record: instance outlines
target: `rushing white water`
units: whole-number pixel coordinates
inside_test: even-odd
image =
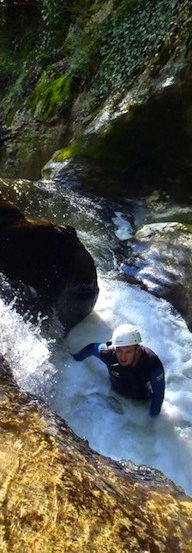
[[[191,355],[192,347],[192,336],[183,320],[165,300],[158,299],[137,287],[118,280],[115,262],[113,254],[118,243],[122,249],[145,216],[145,206],[143,201],[125,204],[122,209],[120,205],[94,200],[72,191],[64,197],[64,191],[60,197],[56,193],[51,201],[48,195],[34,196],[34,210],[39,209],[39,215],[51,217],[58,223],[74,224],[80,237],[92,253],[100,273],[99,283],[100,293],[94,312],[71,331],[67,338],[63,338],[62,329],[53,322],[46,337],[42,332],[40,320],[36,327],[18,314],[13,305],[6,305],[0,298],[0,350],[8,361],[21,388],[30,392],[45,400],[57,413],[63,417],[78,435],[87,439],[91,447],[101,453],[116,459],[129,459],[138,464],[144,464],[161,470],[188,493],[192,495],[192,363]],[[104,364],[92,356],[83,362],[75,362],[71,354],[92,341],[104,341],[110,338],[113,329],[120,323],[131,322],[136,324],[140,331],[145,345],[150,347],[158,354],[164,365],[166,378],[166,393],[161,413],[154,421],[149,418],[147,405],[118,396],[111,388],[107,370]]]
[[[7,306],[0,300],[0,330],[1,350],[10,363],[20,386],[24,389],[43,397],[56,412],[64,418],[78,435],[87,439],[91,447],[101,453],[116,459],[130,459],[138,464],[144,464],[160,469],[176,483],[182,486],[187,493],[192,494],[192,409],[192,362],[191,357],[192,337],[184,322],[165,300],[155,298],[146,292],[113,279],[111,274],[108,278],[100,277],[100,294],[94,312],[72,330],[66,339],[61,336],[55,341],[47,340],[41,335],[40,326],[35,327],[17,314],[13,306]],[[166,392],[161,414],[154,421],[149,418],[147,405],[118,396],[111,388],[107,370],[104,364],[92,356],[83,362],[75,362],[71,354],[92,341],[103,341],[109,339],[113,328],[118,324],[126,321],[136,323],[142,335],[144,344],[152,348],[159,356],[164,364],[166,376]]]

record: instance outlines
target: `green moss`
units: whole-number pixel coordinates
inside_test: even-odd
[[[54,115],[61,106],[69,101],[71,92],[71,87],[72,75],[70,70],[63,75],[57,78],[52,77],[47,74],[47,72],[44,72],[41,78],[38,82],[34,91],[30,96],[28,100],[28,105],[34,112],[38,106],[40,106],[40,117],[45,121]]]
[[[54,161],[57,162],[62,162],[73,157],[74,157],[77,152],[78,148],[77,147],[77,143],[75,142],[73,142],[63,149],[58,152],[57,153],[54,157]]]
[[[75,140],[62,150],[57,153],[54,159],[57,162],[61,162],[72,157],[75,158],[81,157],[90,161],[97,162],[107,171],[112,172],[124,173],[129,168],[131,155],[129,155],[129,145],[126,140],[127,128],[123,121],[119,121],[114,125],[109,127],[107,131],[93,134],[86,134]]]

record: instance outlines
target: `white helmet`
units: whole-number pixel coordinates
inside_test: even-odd
[[[115,329],[112,336],[112,345],[118,347],[137,345],[142,342],[141,341],[141,336],[138,330],[134,325],[130,324],[122,324]]]

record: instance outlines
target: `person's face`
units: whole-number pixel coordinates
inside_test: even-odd
[[[135,358],[136,348],[136,346],[125,346],[121,347],[116,347],[116,354],[118,362],[123,366],[130,365],[134,362]]]

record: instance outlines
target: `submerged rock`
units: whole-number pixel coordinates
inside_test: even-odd
[[[63,227],[54,225],[46,221],[28,221],[16,206],[1,199],[0,204],[0,237],[1,245],[0,270],[14,283],[21,283],[30,287],[33,296],[37,303],[42,298],[45,302],[55,306],[61,321],[67,330],[83,318],[92,310],[98,295],[97,277],[94,263],[92,257],[78,238],[75,229],[69,226]]]
[[[74,553],[126,553],[154,552],[159,553],[190,553],[192,549],[192,500],[187,496],[160,472],[128,463],[113,462],[91,450],[86,442],[76,437],[62,419],[56,417],[34,398],[19,391],[0,378],[1,389],[0,406],[0,483],[1,487],[0,504],[1,508],[0,527],[0,553],[53,553],[57,552]]]

